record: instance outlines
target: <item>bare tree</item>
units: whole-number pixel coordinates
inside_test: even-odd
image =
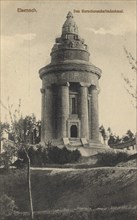
[[[130,76],[126,77],[125,74],[122,73],[121,75],[123,79],[125,88],[130,98],[131,103],[136,110],[136,119],[137,117],[137,61],[128,50],[124,47],[124,51],[126,55],[128,62],[131,68],[131,72],[132,76]],[[137,126],[136,128],[136,152],[137,150]]]
[[[34,215],[33,206],[32,197],[31,180],[30,160],[29,156],[28,151],[30,147],[30,145],[26,143],[26,138],[24,138],[24,131],[22,125],[23,127],[23,122],[21,114],[21,100],[19,100],[19,102],[18,109],[15,109],[13,113],[12,109],[13,105],[10,105],[8,100],[8,110],[10,117],[11,123],[11,127],[14,138],[14,143],[16,147],[17,152],[18,151],[20,147],[25,152],[27,160],[27,174],[28,192],[30,208],[30,219],[33,220],[34,220]]]
[[[121,75],[124,82],[124,86],[130,98],[132,104],[136,109],[137,107],[137,62],[130,52],[128,52],[128,51],[124,46],[124,51],[126,55],[128,62],[131,68],[131,73],[133,73],[129,76],[127,78],[123,72]]]

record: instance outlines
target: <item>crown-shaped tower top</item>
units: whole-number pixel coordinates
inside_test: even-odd
[[[56,38],[56,40],[51,52],[51,60],[52,64],[53,62],[55,63],[67,60],[78,60],[89,61],[89,57],[90,55],[88,51],[87,45],[84,43],[84,39],[81,38],[78,33],[78,28],[74,20],[73,19],[73,14],[70,12],[68,12],[65,23],[63,24],[61,37]]]
[[[70,33],[74,34],[78,34],[78,28],[74,20],[73,19],[73,14],[69,11],[66,17],[67,18],[62,28],[62,34]]]

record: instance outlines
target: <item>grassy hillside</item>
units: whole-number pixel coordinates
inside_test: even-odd
[[[32,192],[34,207],[34,211],[42,211],[48,209],[63,209],[88,208],[107,208],[121,206],[135,206],[137,203],[137,170],[128,168],[124,169],[125,168],[98,168],[94,169],[90,169],[56,170],[32,170]],[[28,194],[26,184],[26,175],[25,171],[15,170],[15,169],[10,171],[10,174],[5,174],[0,171],[0,195],[3,192],[14,199],[20,211],[28,211],[28,200],[27,198]]]

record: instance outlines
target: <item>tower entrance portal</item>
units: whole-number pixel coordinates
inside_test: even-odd
[[[76,125],[72,125],[70,129],[70,134],[71,138],[77,138],[78,136],[78,130]]]

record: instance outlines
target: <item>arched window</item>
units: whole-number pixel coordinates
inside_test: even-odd
[[[76,125],[72,125],[70,129],[70,135],[72,138],[76,138],[78,135],[78,130]]]

